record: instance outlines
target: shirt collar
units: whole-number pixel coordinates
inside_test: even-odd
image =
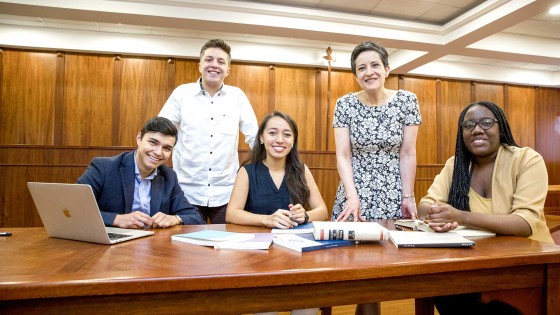
[[[207,93],[204,89],[202,83],[202,77],[200,77],[197,81],[199,84],[200,89],[200,93],[204,95],[207,95]],[[216,94],[218,96],[222,96],[225,92],[224,88],[224,84],[222,82],[222,85],[219,90]]]
[[[135,151],[134,157],[135,173],[135,177],[138,182],[140,182],[142,179],[136,160],[136,157],[137,151]],[[156,177],[158,173],[158,169],[156,167],[150,175],[145,178],[147,180],[151,180],[155,178],[155,175]]]

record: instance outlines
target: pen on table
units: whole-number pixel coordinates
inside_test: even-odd
[[[0,236],[10,236],[13,234],[10,232],[0,232]]]

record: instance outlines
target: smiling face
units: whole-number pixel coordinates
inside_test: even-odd
[[[499,125],[496,121],[489,129],[485,130],[478,123],[473,129],[469,130],[463,128],[463,140],[466,147],[475,158],[491,157],[492,155],[496,155],[501,144],[500,139],[500,134]],[[486,117],[496,119],[495,115],[485,106],[475,105],[468,109],[462,122],[471,120],[477,122]]]
[[[224,80],[228,75],[230,70],[228,60],[228,54],[224,50],[217,48],[212,47],[205,50],[203,55],[200,60],[199,67],[199,71],[202,76],[202,82],[203,86],[206,90],[210,90],[213,88],[218,88],[222,85]]]
[[[137,142],[138,146],[135,158],[142,178],[148,176],[156,168],[167,162],[173,150],[176,140],[175,136],[170,136],[164,135],[158,132],[146,132],[142,137],[140,132],[137,136]]]
[[[286,157],[292,149],[294,142],[294,133],[287,121],[280,117],[275,116],[269,119],[260,138],[260,140],[264,145],[266,153],[266,158],[282,159]]]
[[[381,58],[377,52],[372,50],[368,50],[359,54],[356,60],[356,79],[361,88],[365,91],[379,90],[384,87],[385,78],[386,78],[389,72],[389,67],[384,66]]]

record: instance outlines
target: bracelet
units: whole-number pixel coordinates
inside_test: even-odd
[[[414,198],[415,196],[413,192],[412,194],[408,195],[403,195],[402,197],[403,199],[408,198]]]
[[[303,222],[300,224],[307,224],[309,221],[309,217],[307,213],[308,212],[304,212],[304,216],[305,218]]]

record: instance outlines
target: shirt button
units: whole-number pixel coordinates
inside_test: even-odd
[[[213,137],[213,135],[210,136]]]
[[[213,117],[210,119],[213,120]]]
[[[209,153],[212,154],[212,152]]]
[[[213,169],[209,168],[209,172],[210,171]]]
[[[210,184],[207,185],[210,186]]]

